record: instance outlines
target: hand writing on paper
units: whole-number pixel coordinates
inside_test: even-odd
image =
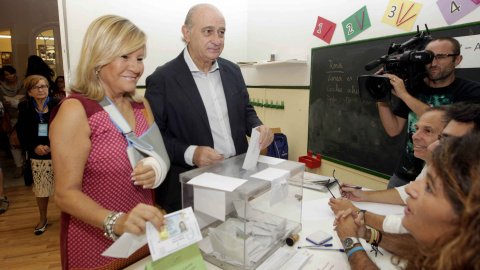
[[[344,197],[350,200],[359,202],[364,200],[365,194],[361,189],[353,188],[351,187],[355,185],[353,185],[349,183],[344,182],[340,184],[339,187],[340,195],[341,193],[343,198]]]

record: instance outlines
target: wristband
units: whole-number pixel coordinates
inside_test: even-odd
[[[350,250],[347,254],[347,261],[351,255],[356,252],[361,250],[364,251],[365,251],[363,247],[361,246],[357,246],[359,247],[356,247]]]
[[[368,244],[372,244],[374,239],[374,231],[376,231],[372,228],[370,228],[370,230],[371,236],[369,242],[368,240]]]

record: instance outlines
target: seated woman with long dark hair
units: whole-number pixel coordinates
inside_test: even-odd
[[[456,138],[447,138],[444,143],[436,148],[426,176],[408,185],[406,189],[409,196],[402,224],[411,234],[410,246],[403,246],[396,255],[406,262],[406,269],[480,269],[480,195],[480,134],[474,133]],[[372,237],[370,231],[364,226],[363,215],[359,214],[354,221],[350,209],[338,213],[336,219],[336,231],[341,241],[350,238],[355,243],[355,238],[362,238],[368,241],[377,242],[386,249],[393,247],[390,241],[396,237],[405,237],[409,235],[391,235],[374,232],[377,237]],[[352,269],[379,269],[369,258],[360,244],[355,244],[346,250],[348,259]]]

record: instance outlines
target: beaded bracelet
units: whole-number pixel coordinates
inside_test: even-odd
[[[370,229],[371,236],[369,242],[368,240],[368,244],[372,244],[374,239],[374,235],[375,229],[371,228]]]
[[[120,212],[116,212],[114,211],[108,215],[104,222],[104,235],[114,240],[116,240],[120,237],[119,236],[115,234],[114,229],[117,219],[118,220],[120,216],[124,214],[125,213]]]
[[[113,211],[107,215],[107,216],[104,220],[103,226],[104,234],[104,235],[108,237],[108,235],[107,226],[110,219],[116,214],[118,213],[115,211]]]

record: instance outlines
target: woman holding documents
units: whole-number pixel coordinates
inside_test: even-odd
[[[350,214],[350,210],[338,212],[336,220],[336,230],[341,241],[354,243],[347,251],[347,256],[352,269],[378,269],[375,265],[367,256],[365,251],[361,245],[355,243],[360,237],[377,244],[395,253],[395,248],[402,252],[396,254],[407,262],[406,269],[479,269],[480,263],[480,242],[479,238],[480,226],[480,136],[476,133],[457,138],[447,138],[445,144],[437,147],[434,152],[431,164],[428,168],[426,177],[411,183],[406,189],[409,196],[402,224],[413,236],[410,247],[393,244],[402,235],[395,235],[383,234],[371,229],[367,230],[363,224],[362,215],[358,215],[355,221]]]
[[[137,235],[145,234],[146,222],[151,222],[160,232],[165,223],[161,210],[155,208],[151,188],[160,185],[168,170],[162,164],[169,164],[168,158],[164,160],[145,158],[134,164],[135,159],[127,151],[127,147],[135,145],[126,137],[143,138],[157,129],[148,101],[135,93],[136,83],[144,71],[143,60],[145,53],[146,35],[127,19],[112,15],[106,15],[95,20],[89,27],[85,36],[74,82],[70,89],[72,93],[53,111],[50,134],[53,164],[55,176],[55,200],[58,206],[62,210],[60,231],[62,264],[63,269],[83,268],[122,269],[126,266],[148,255],[148,246],[143,247],[126,259],[118,259],[101,255],[118,237],[127,232]],[[123,133],[119,130],[121,126],[110,115],[120,115],[121,120],[134,132]],[[155,139],[163,143],[161,136]]]

